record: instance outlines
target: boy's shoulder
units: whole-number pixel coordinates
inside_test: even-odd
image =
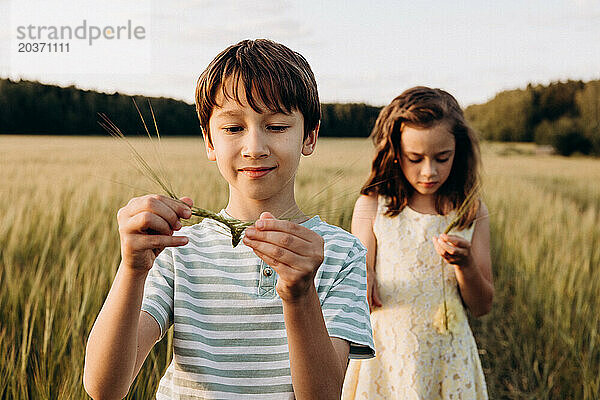
[[[331,251],[337,253],[345,253],[350,257],[356,257],[366,253],[366,249],[362,244],[358,238],[340,227],[328,223],[324,221],[317,215],[309,220],[307,223],[312,221],[312,226],[307,226],[311,229],[323,237],[325,244],[325,252]]]

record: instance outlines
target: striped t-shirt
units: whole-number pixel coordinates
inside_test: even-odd
[[[293,394],[286,332],[284,323],[282,302],[275,289],[278,274],[254,254],[252,250],[241,242],[233,249],[228,228],[212,219],[205,219],[200,223],[183,229],[179,232],[189,238],[189,243],[181,247],[165,249],[155,261],[146,281],[142,309],[154,317],[160,326],[162,338],[170,326],[174,324],[173,359],[159,385],[156,399],[293,399]],[[358,239],[341,229],[328,224],[316,216],[301,224],[324,237],[324,260],[315,277],[315,284],[329,336],[347,340],[350,344],[350,358],[370,358],[375,355],[366,292],[366,251]]]

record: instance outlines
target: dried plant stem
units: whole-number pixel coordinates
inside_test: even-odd
[[[477,194],[479,193],[480,183],[478,182],[471,190],[467,195],[457,211],[455,216],[448,226],[445,229],[443,233],[448,234],[452,229],[456,227],[459,222],[463,217],[477,198]],[[447,307],[445,277],[445,266],[442,260],[441,267],[442,293],[443,297],[444,315],[444,325],[447,332],[448,330],[448,320]]]

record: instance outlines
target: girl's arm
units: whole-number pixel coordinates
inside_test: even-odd
[[[451,264],[454,265],[461,296],[471,313],[477,317],[487,314],[491,309],[494,291],[492,276],[490,248],[489,214],[486,207],[482,202],[477,216],[471,242],[454,235],[441,235],[434,239],[434,244],[439,254]]]
[[[378,203],[377,202],[377,195],[373,194],[369,195],[361,195],[357,200],[354,208],[351,227],[351,231],[361,242],[367,249],[366,265],[367,267],[367,296],[370,309],[382,306],[377,290],[377,284],[375,271],[376,261],[377,242],[373,230],[373,224],[376,216]]]

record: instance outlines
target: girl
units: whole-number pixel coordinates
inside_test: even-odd
[[[450,234],[442,234],[467,196],[478,188],[479,147],[474,132],[466,123],[463,113],[454,97],[442,90],[416,86],[404,92],[381,111],[372,133],[376,151],[371,173],[355,206],[351,230],[367,248],[367,287],[376,351],[376,359],[351,361],[344,386],[343,399],[487,399],[487,391],[475,341],[467,321],[465,307],[476,317],[490,312],[493,290],[489,244],[489,225],[487,208],[478,200],[471,203]]]

